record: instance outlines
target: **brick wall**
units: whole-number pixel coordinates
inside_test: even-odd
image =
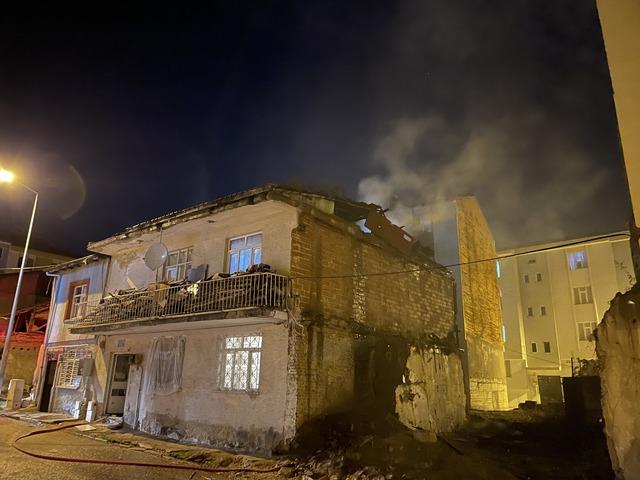
[[[317,416],[342,409],[354,400],[355,362],[356,350],[363,345],[356,340],[353,330],[354,325],[361,325],[372,331],[398,335],[411,340],[426,339],[431,333],[443,338],[450,334],[454,325],[454,284],[449,274],[442,270],[424,271],[404,274],[364,277],[360,274],[417,269],[418,265],[406,260],[388,249],[357,238],[346,230],[349,226],[331,225],[304,211],[300,216],[299,225],[292,233],[291,275],[293,279],[294,294],[298,296],[297,317],[306,325],[297,328],[291,343],[295,353],[295,365],[289,365],[289,379],[297,384],[296,425]],[[286,416],[295,415],[290,404]],[[453,381],[461,381],[457,376]]]
[[[374,328],[419,338],[431,333],[444,338],[452,329],[454,322],[454,307],[453,280],[444,270],[424,271],[393,275],[362,277],[356,276],[365,273],[389,272],[416,269],[418,265],[408,261],[386,249],[358,239],[336,227],[326,225],[310,215],[301,213],[300,226],[293,231],[291,270],[295,294],[299,296],[299,307],[303,316],[330,319],[353,320]],[[333,276],[346,276],[343,278],[317,278]]]
[[[478,262],[460,266],[462,307],[468,363],[469,387],[469,399],[471,408],[486,410],[508,409],[508,400],[504,359],[504,348],[502,340],[502,316],[495,261],[478,261],[496,258],[495,242],[485,218],[476,199],[472,197],[456,198],[457,226],[460,263]]]

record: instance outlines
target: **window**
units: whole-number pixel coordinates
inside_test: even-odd
[[[532,342],[531,345],[531,351],[532,353],[536,353],[537,351],[537,344],[534,342]]]
[[[500,265],[499,261],[496,261],[496,274],[499,279],[501,276],[501,272]]]
[[[250,336],[237,336],[225,337],[223,347],[221,388],[226,390],[239,391],[257,391],[259,388],[262,339],[262,335],[252,335]]]
[[[529,275],[527,274],[525,274],[523,278],[524,279],[524,283],[529,283]]]
[[[243,272],[247,270],[253,265],[261,264],[262,258],[262,233],[255,234],[234,238],[229,241],[229,273]]]
[[[527,307],[527,316],[532,317],[533,315],[533,308],[531,307]]]
[[[25,267],[34,267],[35,265],[35,257],[29,255],[25,263]],[[20,256],[17,263],[16,267],[21,267],[23,256]]]
[[[506,377],[510,378],[512,376],[511,369],[511,364],[509,359],[505,360],[505,365]]]
[[[550,342],[546,341],[543,344],[544,348],[544,352],[546,353],[550,353],[551,351]]]
[[[542,316],[546,316],[546,306],[541,306],[540,309],[540,315]]]
[[[597,325],[596,322],[578,322],[579,338],[582,341],[590,341],[595,330]]]
[[[89,280],[85,279],[77,282],[72,282],[69,286],[69,294],[68,292],[66,319],[73,319],[81,317],[86,313],[89,285]]]
[[[568,254],[569,265],[571,270],[583,269],[588,267],[588,263],[586,253],[585,251],[579,251]]]
[[[166,264],[165,265],[163,277],[165,281],[180,281],[185,279],[191,267],[192,252],[194,248],[186,248],[169,252]]]
[[[536,281],[538,282],[542,282],[542,274],[540,273],[536,273]]]
[[[92,352],[85,347],[78,347],[74,348],[65,348],[58,365],[56,375],[55,385],[60,388],[75,389],[79,389],[82,377],[81,366],[81,360],[88,358],[92,358]]]
[[[574,298],[575,304],[588,304],[593,303],[592,291],[590,286],[586,286],[582,287],[574,287]]]
[[[179,391],[181,387],[183,364],[186,340],[186,336],[162,336],[154,338],[150,350],[147,371],[145,376],[144,391],[149,394],[160,395],[168,395]]]
[[[536,263],[536,259],[530,259],[529,261],[528,259],[528,264],[534,264]]]

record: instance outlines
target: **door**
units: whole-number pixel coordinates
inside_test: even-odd
[[[109,391],[109,399],[107,403],[106,414],[123,415],[127,390],[130,366],[134,363],[135,355],[127,354],[115,354],[113,357]]]
[[[57,366],[57,360],[49,360],[46,365],[45,378],[41,399],[39,405],[39,411],[44,412],[49,412],[49,405],[51,398],[51,394],[53,387],[55,378],[55,374]]]
[[[538,382],[541,404],[563,403],[563,398],[561,380],[561,376],[546,376],[538,375]]]

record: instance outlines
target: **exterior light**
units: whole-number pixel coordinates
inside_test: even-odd
[[[7,183],[11,183],[14,179],[14,174],[8,170],[0,169],[0,182]]]

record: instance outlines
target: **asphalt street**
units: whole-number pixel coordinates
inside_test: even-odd
[[[45,427],[37,427],[25,422],[0,416],[0,478],[16,480],[40,480],[63,479],[67,480],[134,479],[158,479],[193,480],[230,478],[230,475],[184,470],[173,470],[161,468],[82,464],[39,459],[23,454],[11,446],[12,442],[21,435]],[[167,464],[188,464],[142,451],[135,450],[79,436],[67,431],[61,431],[39,436],[31,437],[20,441],[20,446],[27,450],[46,455],[96,459],[124,460],[148,463]]]

